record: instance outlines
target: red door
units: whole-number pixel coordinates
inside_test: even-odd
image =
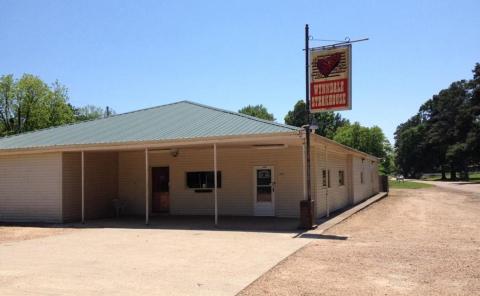
[[[153,167],[152,170],[152,213],[169,213],[169,203],[170,205],[169,197],[169,167]]]

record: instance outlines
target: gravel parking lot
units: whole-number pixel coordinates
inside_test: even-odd
[[[389,196],[334,227],[314,242],[306,246],[282,262],[239,294],[244,295],[480,295],[480,195],[435,187],[430,189],[408,190],[393,190]]]

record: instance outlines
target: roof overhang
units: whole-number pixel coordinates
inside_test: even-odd
[[[320,136],[316,134],[312,134],[313,138],[313,144],[318,146],[325,145],[329,146],[334,147],[338,150],[349,153],[356,156],[375,161],[380,161],[381,159],[375,156],[369,154],[350,147],[339,143],[325,137]]]
[[[291,131],[293,132],[265,134],[253,134],[216,137],[167,140],[132,142],[110,143],[83,144],[26,148],[14,149],[6,149],[0,150],[0,155],[8,155],[29,154],[42,153],[65,152],[96,151],[121,151],[151,149],[171,148],[194,147],[212,145],[214,144],[228,146],[241,145],[245,146],[259,144],[277,144],[300,145],[304,142],[299,131]]]

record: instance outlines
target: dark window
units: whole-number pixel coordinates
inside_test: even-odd
[[[212,171],[205,171],[201,172],[187,172],[186,175],[186,180],[187,186],[188,188],[197,189],[214,188],[214,172]],[[217,170],[217,188],[221,188],[221,172]]]
[[[322,170],[322,186],[325,187],[327,186],[327,172],[326,170]]]
[[[328,170],[328,175],[327,173],[328,177],[328,188],[332,187],[331,186],[330,174],[330,170]]]
[[[339,186],[343,186],[345,183],[344,171],[342,170],[341,170],[337,173],[339,173]]]

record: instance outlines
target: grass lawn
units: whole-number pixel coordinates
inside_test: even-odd
[[[469,175],[469,181],[472,182],[480,182],[480,172],[471,172]],[[441,176],[434,176],[430,177],[424,178],[424,180],[431,181],[441,181]],[[450,178],[450,174],[448,172],[445,177]],[[451,181],[447,179],[446,181]],[[457,176],[458,178],[458,175]]]
[[[402,182],[402,181],[389,180],[389,187],[395,189],[414,189],[429,188],[434,186],[435,185],[421,183],[410,181],[406,181]]]

